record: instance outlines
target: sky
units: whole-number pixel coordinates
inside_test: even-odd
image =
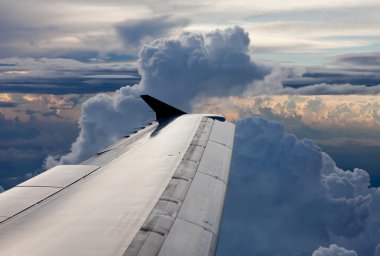
[[[1,0],[0,6],[0,186],[6,190],[56,164],[78,163],[155,117],[137,96],[147,93],[189,112],[214,112],[223,114],[237,125],[235,150],[231,169],[230,184],[217,255],[229,255],[234,251],[254,255],[380,255],[379,226],[380,212],[378,208],[380,179],[380,35],[379,2],[374,0],[286,1],[194,1],[190,3],[178,1],[82,1],[60,0],[54,1],[32,0],[27,2]],[[323,209],[324,214],[314,214],[315,209]],[[299,213],[309,215],[305,220]],[[252,228],[244,229],[248,222]]]

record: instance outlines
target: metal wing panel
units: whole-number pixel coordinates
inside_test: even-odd
[[[212,244],[215,244],[215,238],[214,234],[210,231],[202,227],[181,219],[176,219],[176,220],[161,250],[160,251],[159,255],[179,255],[183,256],[192,255],[201,255],[203,256],[214,255],[214,251],[210,252],[210,248],[213,248]]]
[[[17,187],[54,187],[63,188],[68,186],[74,182],[94,171],[99,168],[99,166],[85,165],[60,165],[55,167],[41,174],[18,185]]]
[[[229,169],[230,163],[230,157],[232,153],[232,149],[224,145],[214,142],[210,140],[208,143],[203,155],[203,157],[198,169],[198,171],[209,175],[217,178],[221,180],[226,183],[228,182],[228,177],[229,173],[224,170]]]
[[[201,172],[197,172],[192,183],[185,200],[177,217],[177,219],[182,219],[208,230],[217,235],[219,230],[219,222],[223,208],[224,197],[226,190],[226,184],[222,181]]]
[[[7,220],[0,225],[0,255],[121,255],[125,251],[135,235],[143,224],[171,180],[175,171],[184,157],[188,149],[201,120],[202,115],[186,115],[177,118],[167,126],[148,133],[141,138],[128,151],[109,162],[89,175],[31,208],[23,214],[15,216]],[[19,246],[21,241],[24,246]]]
[[[207,145],[202,157],[198,168],[182,206],[166,239],[159,254],[160,256],[179,255],[215,255],[216,246],[224,203],[233,144],[234,132],[234,125],[227,122],[222,122],[215,120]],[[215,146],[216,143],[221,146]]]
[[[0,223],[0,255],[145,255],[213,255],[215,251],[228,177],[232,148],[234,128],[233,124],[202,115],[183,115],[163,125],[156,123],[111,146],[80,165],[72,166],[59,166],[0,195]],[[22,204],[15,203],[14,198]]]
[[[55,193],[60,190],[60,188],[42,187],[16,187],[12,189],[4,192],[0,195],[0,216],[6,217],[8,218],[34,205]]]
[[[17,214],[42,201],[92,172],[96,170],[100,166],[72,165],[67,165],[65,166],[57,166],[20,184],[14,188],[0,194],[0,216],[5,217],[0,220],[1,222]]]
[[[184,157],[168,185],[145,222],[132,241],[124,255],[139,255],[143,256],[164,255],[214,255],[223,207],[232,149],[234,125],[227,122],[221,122],[204,117]]]
[[[171,229],[176,217],[185,198],[200,161],[209,136],[214,121],[204,117],[200,123],[196,132],[181,162],[152,211],[130,244],[124,255],[157,255],[159,252],[165,240],[167,235]]]
[[[233,147],[234,135],[235,125],[229,122],[225,122],[215,121],[212,132],[209,139],[212,141],[225,145],[231,148]]]

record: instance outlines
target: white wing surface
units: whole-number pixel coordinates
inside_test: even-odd
[[[65,165],[57,166],[5,192],[0,195],[0,255],[14,256],[25,255],[39,256],[56,255],[140,255],[144,256],[157,255],[214,255],[215,251],[227,185],[234,135],[234,125],[224,120],[223,116],[199,114],[187,114],[149,96],[141,96],[156,111],[157,121],[125,138],[78,165]]]

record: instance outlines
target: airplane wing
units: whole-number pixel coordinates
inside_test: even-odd
[[[202,114],[188,114],[145,94],[142,99],[156,112],[156,121],[99,152],[91,158],[77,165],[59,165],[0,194],[0,255],[12,256],[29,255],[35,256],[68,255],[139,255],[143,256],[164,255],[214,255],[219,231],[228,179],[234,136],[234,125],[224,120],[223,116]]]

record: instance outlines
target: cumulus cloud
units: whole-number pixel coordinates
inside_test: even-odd
[[[174,100],[180,107],[190,110],[190,101],[197,97],[235,95],[243,92],[246,88],[248,84],[261,79],[270,72],[270,68],[257,64],[251,60],[248,49],[250,41],[248,33],[239,27],[235,27],[222,30],[216,30],[205,34],[201,34],[186,32],[182,34],[176,39],[158,39],[148,45],[144,46],[139,55],[138,66],[142,79],[140,83],[145,90],[162,99],[168,101]]]
[[[250,117],[237,122],[237,126],[229,189],[218,251],[219,255],[241,254],[248,255],[309,255],[316,250],[315,255],[327,255],[324,250],[317,247],[335,244],[356,252],[360,255],[373,255],[375,249],[380,240],[378,235],[380,231],[379,224],[380,209],[377,203],[380,199],[380,190],[376,188],[369,188],[370,182],[368,173],[359,169],[352,171],[343,171],[336,166],[333,160],[311,141],[306,139],[301,140],[292,135],[285,132],[283,126],[278,123],[272,122],[259,117]],[[325,250],[347,252],[342,249],[338,249],[333,246]]]
[[[101,94],[90,99],[83,104],[82,113],[79,123],[81,131],[69,154],[59,159],[58,163],[76,163],[87,158],[145,121],[152,116],[142,107],[141,100],[136,98],[141,94],[148,93],[187,111],[191,111],[191,101],[196,98],[202,97],[232,95],[240,93],[245,90],[247,84],[262,78],[271,70],[250,60],[249,49],[248,49],[250,41],[247,33],[241,27],[234,27],[223,30],[216,30],[205,34],[189,33],[184,33],[175,39],[158,39],[143,47],[139,54],[138,69],[142,77],[141,82],[133,86],[127,86],[120,89],[112,96]],[[56,157],[49,157],[46,166],[50,167],[57,163]]]
[[[144,105],[138,97],[141,92],[137,86],[135,87],[125,87],[120,89],[113,95],[100,94],[87,100],[82,106],[82,114],[79,120],[79,124],[80,132],[78,137],[72,145],[70,153],[62,157],[56,156],[49,156],[46,160],[45,166],[49,168],[59,163],[64,164],[77,163],[93,155],[101,149],[110,144],[122,136],[128,134],[139,125],[147,121],[150,117]]]
[[[357,253],[351,250],[347,250],[334,244],[332,244],[327,248],[323,247],[319,247],[318,249],[313,252],[312,256],[357,256]]]

